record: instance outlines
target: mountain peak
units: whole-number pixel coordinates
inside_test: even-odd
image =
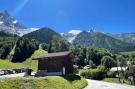
[[[2,14],[8,16],[6,15],[10,15],[7,10],[0,12],[0,16]]]
[[[87,32],[93,33],[97,32],[95,28],[92,28],[92,29]]]
[[[0,31],[2,31],[6,33],[14,34],[21,35],[19,34],[23,35],[22,34],[27,32],[27,30],[25,29],[27,29],[24,25],[20,24],[18,20],[11,16],[8,11],[4,10],[6,11],[0,12]]]

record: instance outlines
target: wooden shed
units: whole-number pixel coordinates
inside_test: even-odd
[[[32,59],[34,60],[38,60],[38,71],[42,71],[43,72],[44,70],[45,75],[59,75],[72,74],[73,72],[73,65],[74,61],[73,60],[74,58],[71,52],[70,51],[66,51],[64,52],[50,53],[48,55],[41,57]]]

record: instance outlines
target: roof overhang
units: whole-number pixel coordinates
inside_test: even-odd
[[[60,57],[64,57],[69,55],[70,53],[71,55],[71,51],[63,51],[65,52],[60,52],[52,53],[48,53],[47,55],[36,58],[31,59],[33,60],[36,60],[48,58]]]

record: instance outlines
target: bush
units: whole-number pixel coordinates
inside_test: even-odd
[[[87,70],[82,70],[80,71],[80,75],[86,78],[91,79],[100,80],[104,79],[105,75],[105,72],[99,69],[89,69]]]
[[[116,72],[108,71],[107,73],[107,77],[110,78],[116,78]]]
[[[102,71],[105,72],[105,67],[103,66],[98,66],[97,69]]]

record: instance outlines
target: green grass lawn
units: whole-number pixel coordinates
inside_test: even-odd
[[[118,81],[120,80],[117,78],[106,78],[102,81],[113,83],[122,83]],[[124,84],[129,84],[130,86],[130,82],[126,80],[124,80]]]
[[[25,62],[19,63],[13,63],[9,60],[0,60],[0,69],[10,69],[23,68],[28,68],[26,67],[32,68],[35,72],[37,70],[38,62],[37,60],[31,60],[34,58],[38,58],[36,57],[47,55],[47,52],[41,49],[37,50],[36,50],[31,57],[26,60]]]
[[[37,78],[30,77],[18,78],[4,79],[1,81],[0,79],[0,89],[83,89],[86,85],[87,87],[87,81],[83,78],[79,76],[75,75],[72,76],[64,77],[57,76],[57,77]]]
[[[81,77],[77,75],[71,75],[67,76],[63,76],[63,78],[64,78],[70,82],[76,89],[82,89],[88,85],[88,84],[85,78]]]

